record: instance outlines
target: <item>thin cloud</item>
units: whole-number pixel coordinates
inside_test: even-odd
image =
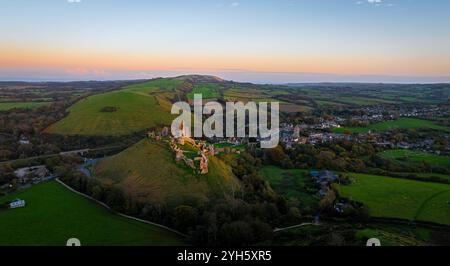
[[[390,3],[387,2],[389,1],[381,0],[358,0],[360,1],[356,1],[355,4],[360,5],[367,4],[372,5],[378,7],[383,6],[392,7],[396,6],[396,4]]]
[[[238,2],[234,2],[230,4],[230,7],[235,8],[239,6],[241,4]]]

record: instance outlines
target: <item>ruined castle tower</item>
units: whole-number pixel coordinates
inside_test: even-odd
[[[208,159],[207,157],[203,152],[201,157],[200,164],[200,173],[203,174],[207,174],[209,169],[208,168]]]

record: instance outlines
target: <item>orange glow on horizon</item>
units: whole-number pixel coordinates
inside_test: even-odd
[[[47,68],[80,69],[138,71],[187,69],[200,70],[236,70],[262,72],[317,73],[362,75],[366,74],[383,75],[450,75],[450,63],[442,58],[424,58],[420,57],[410,58],[387,58],[364,56],[355,57],[328,55],[257,55],[189,54],[178,53],[166,54],[151,53],[147,54],[139,54],[108,51],[98,51],[63,49],[54,49],[43,47],[36,48],[6,47],[0,46],[0,68]]]

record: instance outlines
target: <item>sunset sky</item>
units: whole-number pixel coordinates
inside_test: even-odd
[[[228,79],[243,81],[280,83],[285,82],[347,81],[367,82],[450,82],[450,1],[443,0],[221,0],[0,0],[0,80],[63,80],[148,78],[193,73],[218,75]]]

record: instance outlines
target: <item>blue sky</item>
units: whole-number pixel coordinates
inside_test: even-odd
[[[240,0],[80,0],[1,0],[0,5],[0,79],[103,79],[149,77],[193,73],[217,74],[227,78],[257,82],[368,81],[425,82],[450,80],[450,1],[442,0]]]

